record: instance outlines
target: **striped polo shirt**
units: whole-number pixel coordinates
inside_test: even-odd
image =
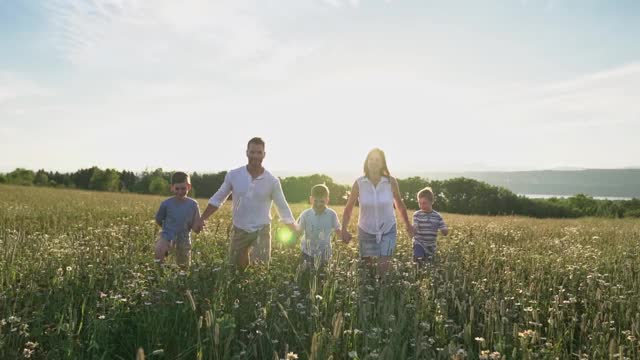
[[[437,211],[433,210],[430,212],[426,212],[422,210],[414,212],[413,219],[413,223],[415,228],[414,241],[425,244],[435,244],[438,232],[440,230],[448,229],[441,215]]]

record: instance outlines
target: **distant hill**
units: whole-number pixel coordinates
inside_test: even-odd
[[[455,172],[440,172],[408,171],[394,172],[393,175],[401,179],[416,176],[434,180],[444,180],[459,177],[464,177],[486,182],[492,185],[501,186],[519,194],[558,195],[574,195],[580,193],[596,197],[619,197],[640,198],[640,167],[634,167],[619,169],[583,169],[566,167],[549,170],[511,171],[477,171]],[[336,183],[351,185],[355,179],[362,175],[358,173],[337,172],[327,172]],[[291,172],[282,171],[274,173],[281,177],[309,175]]]
[[[415,174],[429,179],[442,180],[461,176],[486,182],[493,185],[502,186],[516,193],[525,194],[572,195],[580,193],[593,196],[630,197],[640,198],[640,169],[633,168],[629,169],[600,169],[566,170],[521,171],[509,172],[481,172],[433,173]]]

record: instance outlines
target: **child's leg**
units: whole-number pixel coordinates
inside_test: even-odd
[[[322,259],[321,259],[318,266],[318,271],[320,272],[325,272],[329,265],[328,264],[328,260]]]
[[[311,256],[303,252],[302,255],[302,261],[306,269],[307,268],[313,267],[314,263],[314,257]]]
[[[376,262],[376,258],[371,256],[365,256],[367,257],[362,257],[361,260],[363,260],[367,267],[373,267]]]
[[[190,268],[191,258],[191,244],[177,244],[176,247],[176,262],[179,266],[188,268],[189,266]]]
[[[418,243],[414,243],[413,246],[413,257],[414,261],[418,267],[420,267],[425,264],[424,263],[426,257],[426,253],[425,249],[422,245]]]
[[[313,262],[311,263],[313,267],[316,271],[321,272],[325,270],[328,266],[328,261],[326,258],[319,256],[313,258]]]
[[[168,240],[166,240],[163,236],[159,235],[156,241],[155,248],[155,260],[161,264],[163,263],[166,255],[170,248],[171,244]]]
[[[436,247],[435,243],[434,245],[431,245],[425,246],[425,259],[427,263],[432,264],[433,264],[435,260]]]
[[[298,279],[299,277],[300,284],[306,288],[310,286],[309,281],[310,283],[310,275],[312,270],[313,264],[313,257],[303,252],[301,256],[301,264],[299,268]]]

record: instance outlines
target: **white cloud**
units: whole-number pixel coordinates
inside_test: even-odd
[[[323,0],[323,2],[334,7],[339,8],[343,5],[341,0]]]
[[[15,127],[5,126],[1,127],[0,128],[0,138],[3,142],[7,142],[10,140],[17,138],[19,133]]]
[[[90,77],[104,77],[118,89],[124,88],[127,94],[139,94],[148,99],[154,96],[168,97],[176,93],[195,96],[203,92],[214,92],[225,88],[227,82],[284,79],[300,59],[311,55],[316,47],[311,40],[298,41],[295,36],[279,37],[271,29],[277,21],[263,4],[254,0],[212,1],[199,0],[186,2],[178,2],[166,0],[154,2],[138,1],[97,1],[71,0],[54,2],[48,7],[53,38],[60,55],[78,70],[91,73]],[[137,84],[141,86],[137,90],[132,87]]]
[[[633,63],[577,77],[573,79],[543,85],[531,83],[490,100],[487,105],[486,109],[505,111],[515,120],[530,121],[539,124],[549,123],[558,124],[565,123],[570,124],[581,123],[602,124],[625,123],[637,122],[640,117],[640,103],[636,100],[640,98],[640,63]]]
[[[546,4],[545,9],[549,11],[553,11],[555,9],[556,5],[556,1],[554,0],[547,0]]]
[[[540,97],[539,105],[544,109],[553,110],[571,117],[572,115],[583,120],[614,123],[637,121],[640,116],[640,71],[640,63],[635,63],[583,76],[574,80],[555,84],[542,89],[544,95]]]
[[[185,124],[185,131],[199,138],[214,135],[220,139],[207,145],[211,154],[225,154],[215,159],[204,153],[190,165],[199,170],[206,164],[216,170],[235,165],[242,157],[242,145],[248,137],[258,134],[269,140],[269,163],[281,169],[314,168],[358,168],[366,151],[374,145],[389,149],[389,157],[396,156],[393,169],[414,169],[437,163],[411,155],[421,143],[443,152],[442,161],[455,165],[472,163],[519,164],[529,168],[552,158],[579,166],[575,159],[596,159],[599,152],[604,163],[613,157],[601,149],[591,154],[586,132],[597,133],[613,121],[628,123],[639,117],[640,64],[633,64],[550,84],[539,83],[532,67],[530,80],[524,75],[511,78],[507,70],[473,66],[477,61],[444,45],[450,42],[455,49],[474,47],[473,43],[440,36],[425,21],[418,27],[383,27],[381,20],[350,23],[351,10],[369,3],[351,0],[284,0],[277,2],[254,0],[176,2],[172,0],[144,1],[53,0],[48,7],[50,23],[42,43],[54,42],[70,76],[52,85],[60,93],[44,101],[8,100],[40,94],[43,88],[12,75],[0,74],[0,121],[18,125],[22,148],[38,149],[70,147],[54,157],[76,162],[70,168],[86,166],[94,159],[104,159],[110,166],[127,167],[162,163],[169,155],[157,153],[156,142],[179,124]],[[328,129],[330,146],[312,156],[293,150],[309,147],[309,130],[314,123]],[[637,154],[635,140],[617,138],[609,144],[623,144],[631,155]],[[110,149],[113,143],[133,144],[135,151],[120,154]],[[615,129],[623,137],[639,127],[629,125]],[[504,54],[484,49],[498,64]],[[581,130],[584,122],[602,128]],[[363,121],[373,124],[386,124],[386,128],[362,125]],[[571,159],[564,147],[577,149]],[[0,123],[0,137],[9,134]],[[227,156],[238,143],[239,153]],[[34,155],[34,165],[46,160]],[[511,80],[528,82],[511,86]],[[219,136],[221,123],[226,135]]]
[[[74,64],[89,67],[119,69],[148,65],[161,64],[166,70],[183,71],[191,66],[208,69],[267,58],[281,50],[289,51],[286,44],[277,41],[263,23],[261,16],[256,10],[256,2],[239,0],[229,1],[196,1],[182,2],[166,1],[152,2],[124,1],[112,2],[71,0],[60,2],[50,7],[56,42],[66,58]]]
[[[361,0],[322,0],[322,2],[323,2],[337,8],[342,8],[346,6],[356,8],[360,7],[361,3]],[[385,1],[390,2],[390,0]]]
[[[623,90],[638,90],[640,87],[640,63],[629,64],[581,76],[573,80],[556,83],[542,88],[542,90],[563,92],[564,91],[573,91],[581,89],[593,87],[594,85],[600,87],[613,85],[617,87],[622,87]]]
[[[6,102],[26,97],[37,96],[47,96],[51,94],[51,91],[17,74],[10,72],[4,72],[0,71],[0,104],[6,103]]]

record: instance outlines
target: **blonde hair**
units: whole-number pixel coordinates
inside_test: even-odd
[[[417,196],[418,200],[422,198],[426,198],[432,202],[434,201],[434,195],[432,190],[431,187],[425,187],[418,192]]]
[[[328,187],[324,184],[318,184],[314,186],[313,186],[311,190],[311,196],[317,198],[329,196],[329,191]]]

